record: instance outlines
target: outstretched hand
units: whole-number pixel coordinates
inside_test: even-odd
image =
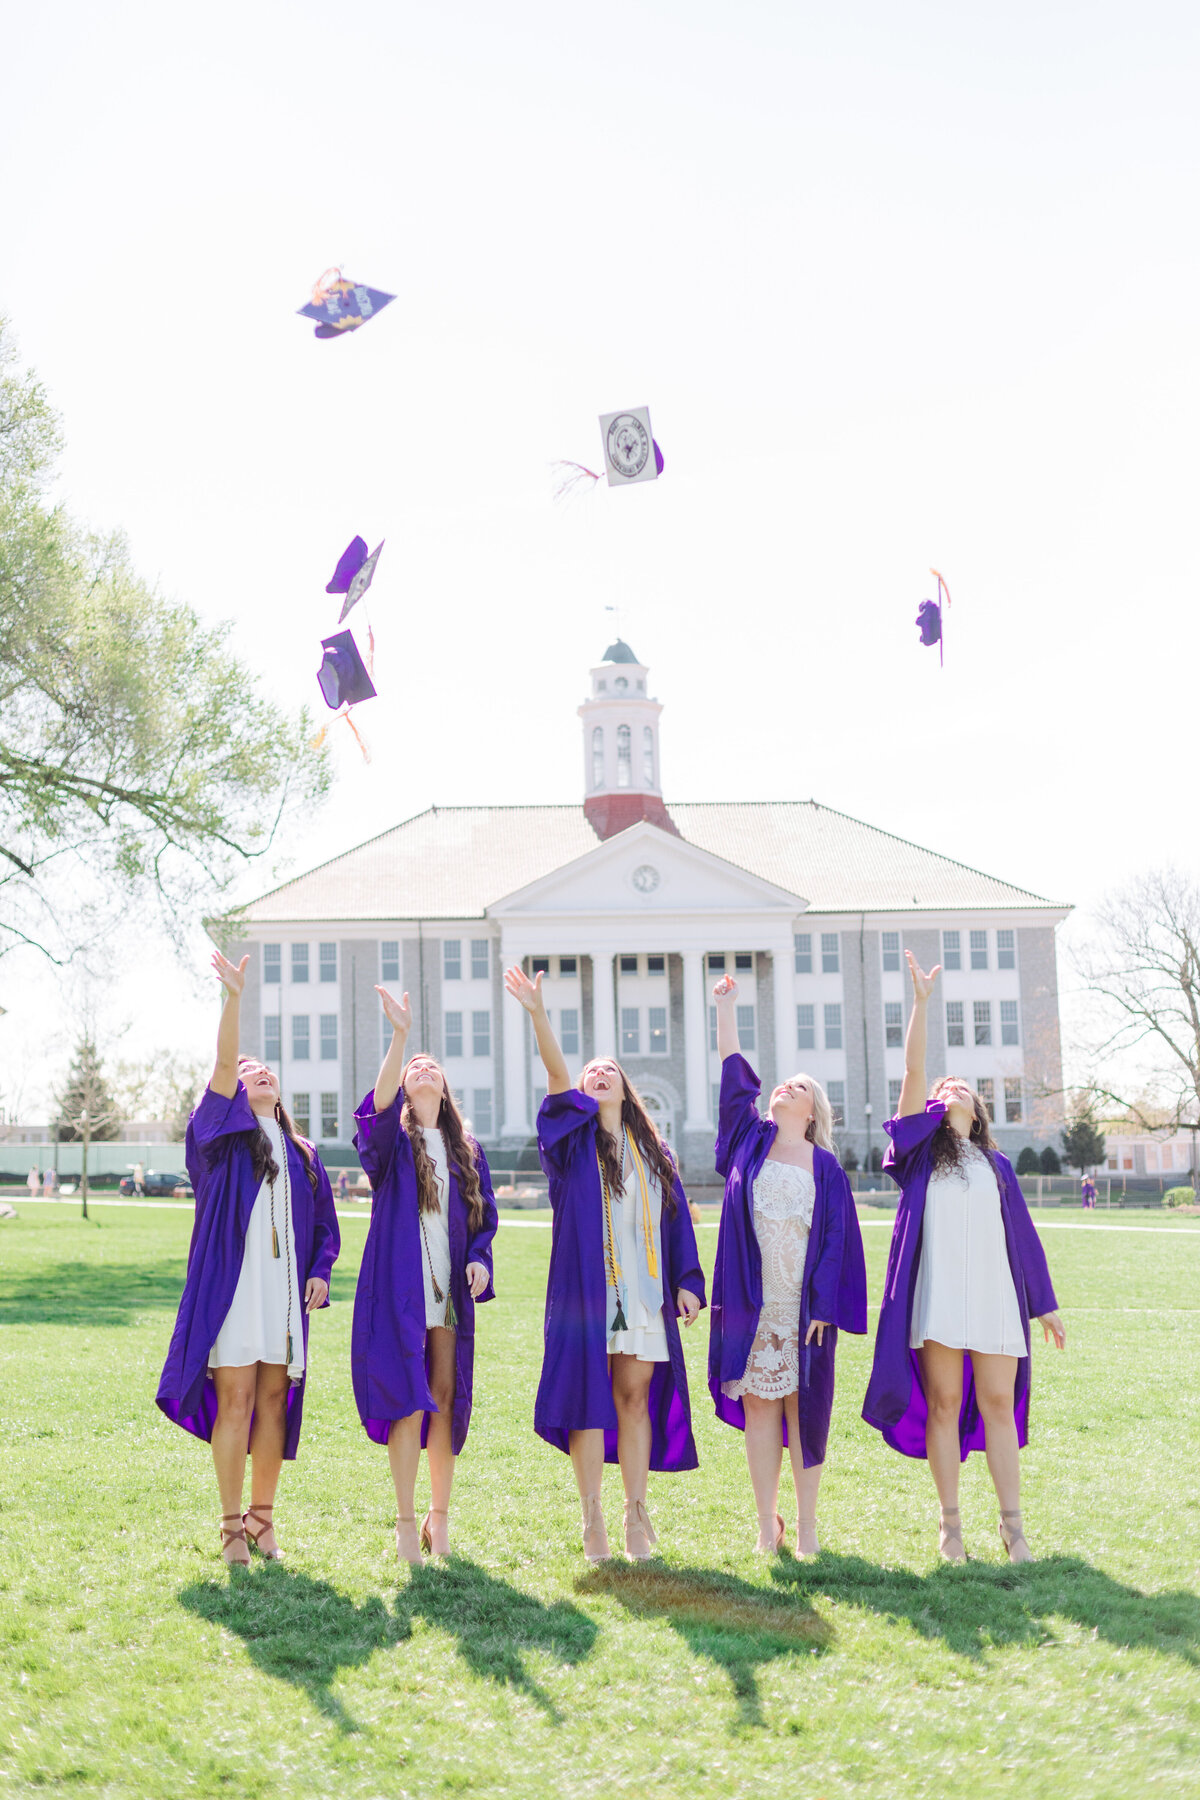
[[[737,983],[731,975],[725,974],[717,981],[712,990],[714,1000],[719,1001],[723,999],[735,1000],[739,991]]]
[[[412,1027],[412,1014],[408,991],[404,992],[401,999],[397,1000],[384,986],[376,985],[375,991],[379,994],[384,1013],[394,1030],[407,1036]]]
[[[230,996],[240,998],[244,990],[247,967],[250,959],[247,953],[236,966],[217,949],[211,958],[211,965],[219,980]]]
[[[504,983],[507,992],[514,998],[532,1015],[544,1007],[541,990],[542,982],[542,972],[538,972],[532,982],[519,967],[513,966],[505,970]]]
[[[941,965],[936,965],[928,972],[922,971],[911,952],[906,949],[905,954],[912,979],[916,999],[922,1002],[927,1001],[931,994],[936,978],[941,971]]]
[[[1043,1315],[1039,1315],[1039,1321],[1043,1326],[1045,1342],[1050,1342],[1052,1338],[1055,1346],[1059,1350],[1065,1349],[1065,1327],[1060,1315],[1057,1311]]]

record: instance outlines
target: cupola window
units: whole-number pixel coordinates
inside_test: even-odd
[[[628,788],[632,785],[632,736],[630,726],[622,724],[617,728],[617,787]]]
[[[649,726],[645,726],[643,732],[643,781],[646,786],[652,788],[656,785],[655,772],[654,741],[653,729]]]
[[[601,788],[604,783],[604,754],[603,731],[601,727],[595,726],[592,733],[592,783],[594,788]]]

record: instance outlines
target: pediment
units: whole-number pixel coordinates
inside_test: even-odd
[[[794,915],[807,907],[808,901],[647,822],[639,822],[571,861],[487,906],[487,916],[498,918],[579,913],[621,913],[636,909],[673,914],[729,911]]]

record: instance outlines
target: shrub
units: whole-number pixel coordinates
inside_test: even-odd
[[[1164,1205],[1170,1207],[1180,1207],[1194,1204],[1196,1200],[1195,1190],[1190,1185],[1175,1187],[1169,1190],[1164,1194],[1163,1201]]]
[[[859,1161],[856,1149],[851,1145],[843,1148],[840,1154],[840,1159],[843,1170],[847,1172],[856,1172],[859,1167]]]
[[[1039,1161],[1041,1174],[1049,1176],[1061,1174],[1061,1161],[1059,1156],[1052,1146],[1047,1145],[1041,1152]]]
[[[1020,1151],[1016,1166],[1016,1174],[1021,1175],[1038,1175],[1041,1171],[1041,1164],[1039,1154],[1033,1146],[1027,1145]]]

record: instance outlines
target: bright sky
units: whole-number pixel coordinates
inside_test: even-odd
[[[380,696],[358,714],[374,755],[368,768],[341,727],[334,800],[285,854],[301,869],[430,803],[580,799],[579,701],[621,605],[624,627],[663,702],[663,785],[675,799],[811,797],[1082,909],[1129,871],[1170,860],[1200,871],[1193,796],[1196,623],[1198,12],[1183,1],[1008,4],[651,0],[580,9],[525,0],[189,7],[63,0],[10,18],[0,79],[6,168],[0,306],[66,422],[61,495],[86,520],[127,531],[138,566],[210,619],[232,619],[231,644],[282,701],[317,705],[318,643],[338,614],[323,585],[351,535],[388,541],[371,596]],[[214,1015],[165,956],[152,951],[92,997],[106,1030],[131,1021],[120,1055],[168,1044],[207,1050]],[[3,966],[3,1058],[25,1057],[24,1112],[35,1115],[77,1029],[80,994],[31,961]],[[600,456],[598,413],[648,402],[667,466],[661,482],[554,505],[550,463]],[[322,269],[336,265],[399,298],[353,338],[319,343],[296,313]],[[912,624],[936,564],[953,593],[944,671]]]

